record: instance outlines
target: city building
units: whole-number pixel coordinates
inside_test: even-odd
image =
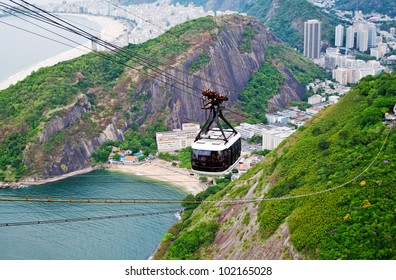
[[[263,124],[255,124],[241,123],[240,125],[235,127],[235,129],[241,136],[241,138],[246,139],[248,139],[254,136],[255,135],[260,135],[261,137],[263,130],[268,126],[266,126]]]
[[[385,54],[389,53],[389,49],[387,43],[379,43],[377,47],[375,48],[371,48],[370,51],[370,55],[376,57],[377,60],[385,56]]]
[[[304,56],[308,57],[312,59],[319,59],[320,55],[321,43],[321,22],[317,20],[308,20],[308,21],[304,23]]]
[[[368,50],[368,30],[366,25],[362,23],[359,23],[357,29],[358,27],[357,34],[357,48],[360,50],[358,51],[364,52]]]
[[[242,139],[248,139],[254,136],[254,131],[252,129],[253,125],[246,123],[241,123],[240,125],[235,127],[235,130],[240,134]]]
[[[263,151],[265,149],[272,150],[276,148],[281,142],[291,135],[294,131],[291,127],[284,126],[276,127],[274,126],[269,129],[263,131],[262,147]]]
[[[342,85],[346,85],[348,82],[348,69],[346,68],[341,68],[341,67],[334,70],[333,71],[333,79],[334,79],[339,83]]]
[[[286,115],[281,115],[277,113],[273,114],[266,114],[266,117],[269,124],[277,124],[275,123],[285,124],[289,123],[290,119],[290,117]]]
[[[370,23],[366,26],[368,26],[368,47],[375,47],[377,44],[377,40],[376,42],[377,36],[377,29],[375,25],[376,24]]]
[[[355,46],[355,32],[353,26],[349,26],[346,31],[346,48],[351,49],[353,49]]]
[[[339,101],[340,97],[338,96],[332,95],[334,96],[329,96],[328,100],[330,104],[331,103],[337,103]]]
[[[182,124],[182,130],[178,129],[174,129],[173,131],[165,132],[157,132],[156,135],[157,146],[159,152],[170,152],[182,149],[191,146],[200,130],[199,125],[195,124],[187,123],[189,124]]]
[[[392,65],[396,64],[396,55],[392,55],[388,57],[387,56],[386,61],[387,65]]]
[[[390,33],[393,37],[394,36],[396,35],[395,32],[395,28],[393,27],[391,28],[390,29]]]
[[[314,105],[315,104],[321,103],[323,100],[322,96],[317,94],[314,95],[308,98],[308,104]]]
[[[335,46],[340,47],[342,47],[344,44],[344,26],[343,26],[340,24],[336,26],[335,31]]]

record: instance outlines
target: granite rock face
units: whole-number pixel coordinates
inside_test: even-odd
[[[90,167],[90,157],[95,150],[108,140],[123,140],[125,131],[133,124],[142,127],[161,118],[169,129],[180,128],[183,122],[205,122],[205,112],[201,108],[201,91],[210,88],[229,96],[226,108],[234,107],[234,111],[238,111],[238,94],[243,91],[255,72],[264,64],[266,56],[265,45],[282,42],[264,26],[255,19],[241,16],[230,16],[218,20],[220,23],[216,33],[203,32],[190,40],[190,47],[181,57],[168,67],[161,67],[162,71],[142,78],[132,71],[126,71],[123,78],[116,81],[111,89],[93,88],[86,93],[82,93],[74,103],[60,110],[57,115],[52,117],[44,124],[37,143],[29,143],[24,152],[24,163],[31,171],[33,177],[46,178],[65,174]],[[279,63],[278,68],[285,78],[285,82],[280,91],[272,101],[280,107],[293,100],[299,99],[304,92],[304,88],[298,83],[288,69]],[[92,95],[101,107],[113,106],[110,114],[100,113],[96,110],[98,104],[92,104]],[[199,68],[191,68],[199,59],[203,52],[209,58]],[[146,95],[145,101],[139,104],[139,112],[135,111],[138,96]],[[252,30],[254,35],[246,39],[245,30]],[[230,111],[225,111],[226,118],[233,118]],[[130,95],[133,82],[133,96]],[[277,106],[268,110],[277,110]],[[45,150],[57,151],[49,153]]]
[[[150,99],[144,108],[147,115],[164,109],[169,112],[166,123],[169,128],[180,128],[182,122],[204,122],[205,114],[201,107],[201,90],[210,88],[214,90],[226,94],[230,100],[225,104],[227,108],[232,107],[238,99],[238,94],[242,92],[254,73],[263,65],[266,56],[265,45],[281,41],[255,19],[234,16],[228,27],[220,30],[216,38],[203,38],[207,43],[194,50],[194,54],[187,59],[182,65],[178,65],[178,69],[172,68],[166,71],[160,81],[153,78],[142,83],[136,90],[149,93]],[[211,58],[203,67],[188,75],[191,65],[200,58],[198,54],[203,51]],[[242,45],[244,41],[244,31],[248,28],[254,30],[255,36],[250,41],[250,51],[242,51]],[[175,83],[175,87],[169,86],[165,88],[162,86]]]

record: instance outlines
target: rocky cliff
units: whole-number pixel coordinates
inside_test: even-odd
[[[25,97],[21,92],[26,92],[26,99],[35,106],[25,106],[26,102],[16,106],[7,106],[13,109],[24,108],[18,115],[25,117],[31,127],[31,131],[20,117],[20,124],[10,129],[15,113],[10,109],[4,121],[8,126],[0,130],[0,135],[6,135],[20,150],[10,148],[10,154],[21,156],[22,165],[15,164],[15,160],[10,156],[0,168],[8,172],[13,172],[13,166],[17,167],[29,177],[44,178],[61,175],[85,168],[91,165],[90,158],[93,152],[108,140],[122,140],[125,132],[132,125],[142,132],[148,124],[160,123],[166,125],[168,129],[179,128],[183,122],[204,122],[206,113],[201,109],[201,90],[209,88],[224,93],[230,98],[225,107],[234,109],[225,112],[226,117],[238,122],[244,121],[237,95],[243,91],[254,75],[267,60],[267,47],[277,45],[282,42],[254,18],[233,15],[221,17],[210,17],[189,22],[173,29],[158,38],[141,45],[131,45],[125,49],[130,55],[119,58],[123,63],[118,63],[113,57],[107,60],[94,54],[82,57],[35,74],[29,80],[10,89],[9,96],[13,96],[13,91],[20,91],[18,96]],[[292,100],[299,99],[304,89],[296,80],[293,73],[280,61],[275,59],[271,62],[284,77],[284,84],[271,103],[283,106]],[[34,119],[29,120],[32,108],[36,110]],[[48,98],[36,99],[48,92]],[[139,65],[137,56],[144,65]],[[68,94],[64,98],[61,92]]]
[[[169,128],[180,128],[182,122],[203,122],[205,118],[204,112],[201,108],[200,90],[208,88],[227,94],[230,99],[226,105],[230,109],[238,100],[238,93],[242,92],[253,75],[263,64],[266,56],[265,46],[280,41],[267,29],[257,21],[251,18],[233,16],[227,19],[228,26],[219,28],[216,35],[200,34],[200,38],[194,38],[191,43],[190,55],[183,64],[179,64],[176,69],[166,70],[164,76],[172,76],[159,81],[155,79],[149,79],[140,84],[137,89],[138,92],[148,92],[150,99],[145,109],[145,113],[149,116],[153,112],[167,111],[169,114],[166,119],[166,123]],[[256,35],[250,41],[252,51],[246,52],[241,50],[241,46],[244,42],[244,31],[248,28],[254,30]],[[199,59],[199,55],[203,52],[210,57],[210,61],[192,73],[188,71],[192,64]],[[175,87],[163,87],[163,85],[175,83]],[[225,19],[221,18],[218,24],[223,24]],[[182,84],[177,83],[173,80],[181,80]]]

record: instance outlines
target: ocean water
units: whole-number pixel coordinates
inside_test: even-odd
[[[14,16],[0,17],[0,84],[12,76],[35,65],[40,62],[57,55],[77,47],[88,42],[88,40],[64,30],[24,17],[19,18]],[[68,15],[61,15],[61,18],[82,29],[97,36],[103,28],[99,25],[83,17]],[[83,51],[88,49],[81,47]]]
[[[141,260],[148,259],[155,250],[169,227],[177,221],[177,216],[173,213],[157,215],[86,221],[0,227],[0,259],[5,260]],[[141,177],[119,172],[103,170],[99,170],[90,173],[69,178],[56,182],[38,186],[23,187],[15,189],[0,189],[0,197],[15,196],[59,197],[78,198],[144,198],[183,199],[186,193],[177,188],[145,179]],[[162,212],[182,209],[180,205],[124,204],[60,203],[16,202],[0,202],[0,224],[18,222],[23,222],[79,218],[98,217],[145,213]]]

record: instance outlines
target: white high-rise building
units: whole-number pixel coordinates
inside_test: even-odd
[[[359,51],[363,52],[367,51],[368,47],[368,32],[367,27],[365,24],[361,23],[358,24],[357,37],[357,47],[359,50]]]
[[[354,45],[354,40],[355,34],[353,26],[349,26],[346,31],[346,48],[350,49],[354,48],[355,44]]]
[[[321,22],[317,20],[308,20],[308,21],[304,23],[304,56],[308,57],[312,59],[317,59],[320,57],[321,41]]]
[[[376,42],[377,33],[377,29],[375,25],[376,24],[370,23],[368,25],[368,46],[371,47],[375,47],[377,45]]]
[[[340,25],[337,25],[335,31],[335,46],[340,47],[342,47],[344,44],[344,26]]]
[[[391,29],[390,27],[390,34],[394,36],[395,36],[395,30],[396,30],[393,26]]]

